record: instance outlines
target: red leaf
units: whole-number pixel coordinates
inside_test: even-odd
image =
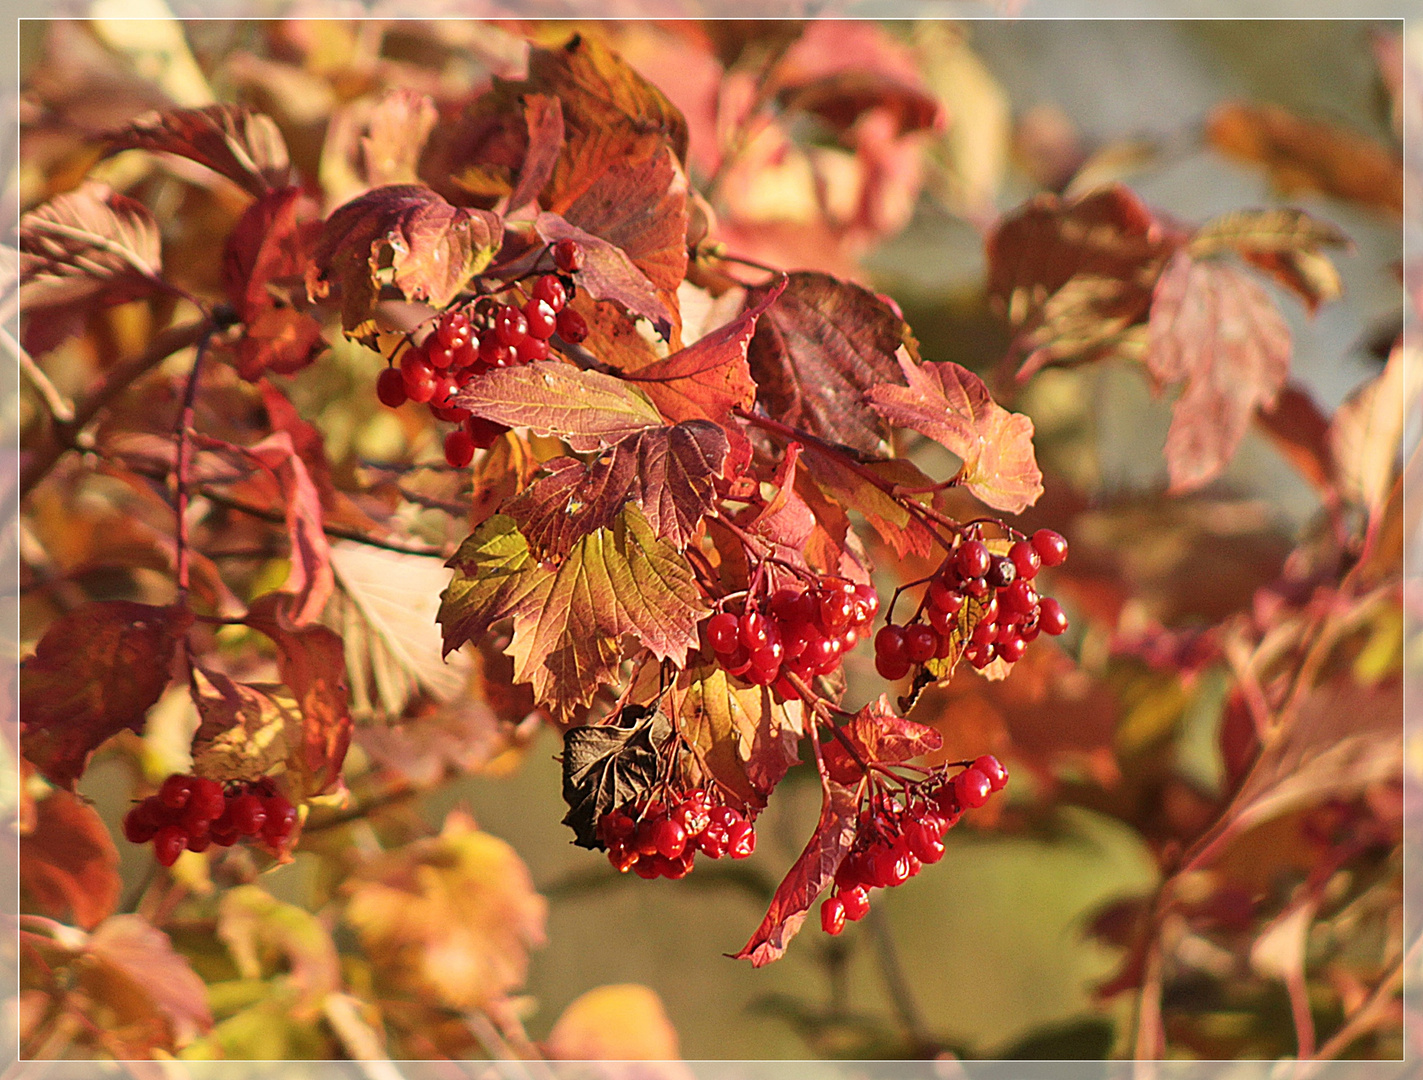
[[[135,1010],[157,1016],[167,1031],[166,1047],[182,1045],[213,1026],[206,985],[191,967],[187,959],[175,950],[168,936],[139,915],[116,915],[104,921],[88,940],[84,950],[88,960],[80,969],[79,981],[95,1000],[121,1006],[118,1017]]]
[[[1166,260],[1185,237],[1159,223],[1146,206],[1128,189],[1115,183],[1066,202],[1051,194],[1040,195],[1000,223],[987,240],[990,301],[1004,313],[1028,354],[1018,374],[1021,380],[1051,362],[1095,358],[1107,351],[1128,347],[1127,332],[1147,319],[1153,285]]]
[[[1233,267],[1214,261],[1197,261],[1183,251],[1174,257],[1157,285],[1150,315],[1147,365],[1153,376],[1164,384],[1186,383],[1176,403],[1165,449],[1173,492],[1198,489],[1219,474],[1236,450],[1257,407],[1271,407],[1289,372],[1290,338],[1288,326],[1263,288]]]
[[[119,857],[111,836],[95,810],[66,791],[56,790],[35,804],[37,818],[33,830],[21,838],[19,874],[20,885],[30,905],[25,910],[36,910],[89,930],[113,913],[118,904],[122,884],[118,873]]]
[[[291,185],[295,179],[286,147],[276,123],[270,117],[235,105],[218,104],[197,108],[183,108],[149,113],[107,139],[111,151],[135,149],[172,153],[197,162],[221,174],[258,198],[276,189]]]
[[[1022,414],[1010,413],[994,402],[981,378],[953,362],[916,364],[904,358],[900,364],[909,386],[875,386],[868,391],[868,399],[886,419],[935,439],[964,461],[959,475],[963,485],[988,506],[1011,513],[1021,513],[1042,494],[1042,476],[1034,458],[1032,421]]]
[[[469,382],[453,400],[476,415],[512,427],[528,426],[540,434],[552,434],[564,439],[575,451],[587,452],[606,448],[646,428],[663,426],[662,418],[654,407],[619,379],[593,371],[581,371],[559,361],[536,361],[524,366],[494,369]]]
[[[761,967],[780,958],[804,921],[815,900],[832,882],[836,870],[853,843],[857,826],[859,799],[857,790],[832,781],[822,804],[820,819],[806,847],[778,886],[764,919],[747,943],[733,959],[750,959],[754,967]]]
[[[378,276],[388,267],[396,290],[407,300],[423,300],[435,307],[445,307],[477,273],[486,267],[503,240],[502,219],[486,210],[453,207],[432,190],[420,185],[392,185],[374,189],[337,208],[328,218],[307,273],[307,288],[312,297],[326,297],[333,282],[340,286],[343,326],[349,337],[369,337],[373,328],[372,312],[379,293]]]
[[[558,98],[540,94],[529,94],[524,99],[525,116],[528,129],[528,149],[508,204],[511,211],[522,207],[534,201],[550,180],[564,142],[564,124],[561,104]]]
[[[899,764],[941,748],[942,736],[934,729],[902,717],[894,711],[885,695],[881,695],[877,700],[866,705],[841,729],[868,763]]]
[[[632,315],[648,319],[663,338],[670,338],[675,314],[646,275],[621,248],[568,222],[558,214],[543,212],[535,219],[534,228],[540,238],[549,243],[566,238],[576,240],[585,250],[585,262],[578,274],[578,285],[595,299],[614,301]]]
[[[799,272],[789,275],[782,292],[767,305],[768,294],[781,287],[779,283],[747,291],[747,311],[765,307],[748,352],[750,371],[757,385],[760,400],[770,414],[809,433],[867,453],[884,452],[889,432],[881,419],[864,405],[863,394],[873,386],[901,381],[895,355],[908,329],[883,301],[860,286],[817,272]]]
[[[158,225],[146,207],[92,179],[23,215],[19,227],[20,304],[22,311],[22,346],[32,354],[44,353],[81,328],[92,309],[123,303],[166,288],[162,281],[161,243]]]
[[[900,558],[910,555],[927,556],[935,546],[933,534],[898,502],[835,456],[817,452],[813,449],[806,459],[806,469],[826,491],[843,507],[859,512],[886,543],[890,544]],[[928,488],[934,483],[909,461],[897,458],[886,461],[865,463],[863,467],[889,481],[910,488]]]
[[[792,443],[788,448],[773,480],[778,492],[747,526],[747,531],[765,538],[774,544],[783,546],[798,557],[805,551],[818,524],[816,517],[807,504],[795,491],[797,464],[801,450],[799,443]]]
[[[532,549],[542,557],[562,558],[579,539],[596,529],[609,527],[629,498],[641,507],[655,534],[680,550],[686,547],[703,516],[715,510],[717,497],[713,478],[721,476],[728,450],[727,438],[719,427],[706,421],[690,421],[667,427],[649,428],[626,437],[589,465],[564,457],[543,464],[548,474],[505,505],[504,511],[515,519]]]
[[[237,368],[242,377],[252,382],[268,371],[288,375],[309,364],[324,347],[319,321],[292,307],[296,295],[304,302],[303,277],[322,226],[310,216],[310,200],[297,188],[287,188],[269,193],[253,203],[241,217],[228,238],[223,261],[223,282],[229,299],[244,323],[237,347]]]
[[[1330,422],[1324,415],[1307,391],[1291,383],[1283,387],[1273,405],[1256,412],[1256,421],[1283,456],[1293,464],[1297,471],[1319,491],[1326,494],[1335,492],[1335,465],[1329,439]]]
[[[348,687],[342,637],[323,626],[294,627],[291,614],[298,601],[287,593],[268,593],[254,600],[243,622],[270,638],[277,647],[280,679],[292,691],[303,716],[303,732],[299,748],[289,748],[289,772],[294,772],[294,789],[308,795],[327,791],[336,785],[351,736],[352,722],[348,706]]]
[[[158,699],[167,685],[178,646],[193,619],[187,610],[121,601],[101,601],[82,604],[53,623],[41,639],[34,654],[21,664],[20,707],[23,755],[54,783],[71,791],[96,747],[124,729],[141,731],[147,711]]]

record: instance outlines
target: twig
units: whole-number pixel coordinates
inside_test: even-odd
[[[9,350],[16,358],[21,369],[43,401],[54,420],[66,423],[74,421],[74,405],[69,399],[62,395],[19,342],[0,326],[0,345]]]
[[[1368,998],[1320,1048],[1310,1061],[1301,1063],[1294,1073],[1294,1080],[1307,1080],[1318,1072],[1322,1063],[1338,1057],[1348,1046],[1378,1023],[1385,1007],[1392,999],[1396,990],[1402,985],[1405,970],[1408,964],[1417,959],[1423,936],[1419,936],[1390,972],[1380,981]]]
[[[175,536],[176,554],[176,575],[179,604],[184,603],[189,589],[191,554],[188,519],[189,483],[192,460],[192,433],[197,393],[205,357],[213,331],[209,329],[198,342],[195,357],[185,390],[176,430],[177,449],[174,473],[176,526]]]

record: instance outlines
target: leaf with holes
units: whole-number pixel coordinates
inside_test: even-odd
[[[1021,513],[1042,495],[1042,475],[1037,465],[1032,442],[1033,423],[1026,415],[1008,412],[994,402],[981,378],[953,362],[915,364],[904,358],[900,362],[908,386],[883,385],[871,388],[866,396],[875,409],[891,423],[911,428],[939,442],[963,461],[958,481],[988,506],[1011,513]]]
[[[628,436],[587,466],[572,458],[558,458],[543,464],[548,473],[504,505],[504,512],[514,518],[533,551],[542,557],[561,558],[587,533],[610,526],[629,499],[640,506],[657,536],[684,550],[703,517],[716,509],[715,478],[721,476],[729,445],[722,429],[707,421],[690,421],[666,427],[649,428]]]
[[[592,724],[572,728],[565,733],[562,760],[562,796],[569,809],[562,822],[573,830],[577,846],[602,851],[605,846],[597,834],[597,825],[602,815],[648,793],[663,773],[667,746],[674,732],[666,716],[659,711],[649,712],[641,706],[631,705],[622,708],[615,724]]]
[[[383,285],[389,285],[407,300],[418,300],[444,308],[476,274],[486,267],[503,241],[502,219],[488,211],[452,206],[428,187],[410,184],[383,186],[362,194],[334,210],[327,220],[307,273],[307,287],[312,298],[325,298],[336,284],[341,294],[343,328],[348,336],[371,340],[374,332],[373,311]]]
[[[95,748],[122,730],[142,731],[147,710],[158,700],[167,685],[180,642],[194,619],[187,610],[121,601],[98,601],[82,604],[50,625],[31,656],[20,665],[21,752],[54,784],[72,791]]]
[[[1257,408],[1271,406],[1289,374],[1290,334],[1285,321],[1263,288],[1234,267],[1215,261],[1198,261],[1183,251],[1175,256],[1157,285],[1151,311],[1147,366],[1154,378],[1165,385],[1185,384],[1174,408],[1165,450],[1173,491],[1196,490],[1217,476],[1234,454]]]
[[[258,198],[297,181],[279,127],[270,117],[236,105],[217,104],[196,108],[182,108],[146,114],[106,139],[111,152],[134,148],[169,153],[193,160],[219,173]]]

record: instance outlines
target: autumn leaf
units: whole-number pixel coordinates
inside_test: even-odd
[[[758,388],[758,399],[770,414],[813,435],[873,455],[885,451],[889,432],[882,420],[864,405],[863,396],[872,387],[901,381],[895,356],[907,329],[884,302],[860,286],[817,272],[790,273],[779,296],[766,305],[767,294],[782,288],[779,282],[747,291],[747,312],[764,307],[748,350],[749,370]]]
[[[1364,507],[1373,520],[1385,505],[1400,469],[1404,429],[1409,413],[1415,411],[1419,389],[1423,385],[1417,351],[1410,356],[1402,345],[1397,345],[1393,351],[1383,372],[1353,393],[1335,413],[1328,434],[1329,447],[1337,467],[1340,487],[1344,497]]]
[[[226,782],[230,780],[256,781],[287,761],[293,747],[301,747],[304,722],[298,705],[283,685],[238,683],[222,673],[194,664],[191,680],[191,695],[201,720],[191,742],[194,774]]]
[[[622,248],[573,224],[557,214],[548,211],[539,213],[534,223],[534,231],[548,245],[564,239],[576,241],[584,251],[584,262],[576,277],[579,287],[594,299],[613,301],[634,317],[646,318],[664,339],[670,339],[673,326],[681,323],[674,310],[642,270]]]
[[[344,652],[340,636],[320,624],[297,628],[290,619],[297,600],[287,593],[268,593],[253,601],[244,623],[271,639],[276,648],[279,675],[301,712],[300,740],[290,740],[287,756],[287,772],[292,790],[303,797],[330,791],[340,782],[342,764],[350,741],[352,725]]]
[[[96,1000],[114,1008],[118,1028],[125,1031],[154,1025],[163,1033],[149,1045],[182,1046],[213,1026],[207,988],[184,956],[175,951],[169,936],[138,915],[123,914],[107,918],[86,941],[77,969],[78,984]]]
[[[990,302],[1006,317],[1026,355],[1017,377],[1023,380],[1048,363],[1097,358],[1115,351],[1133,356],[1141,347],[1132,330],[1147,319],[1154,284],[1170,255],[1185,237],[1158,221],[1149,209],[1127,188],[1114,183],[1067,202],[1052,194],[1041,194],[1000,222],[987,240]]]
[[[512,615],[514,631],[508,652],[515,658],[515,680],[532,684],[536,700],[547,705],[558,719],[591,700],[599,685],[611,681],[624,633],[635,636],[658,657],[684,666],[688,649],[697,647],[696,623],[708,612],[684,559],[668,543],[657,539],[637,506],[628,504],[611,528],[599,529],[581,539],[557,565],[537,562],[513,519],[499,514],[487,520],[467,539],[449,563],[457,572],[443,595],[439,616],[446,653],[486,633],[495,622]]]
[[[365,191],[382,186],[415,183],[421,152],[439,117],[432,98],[407,87],[396,87],[377,97],[365,97],[342,107],[332,114],[322,146],[319,175],[328,206],[347,201]]]
[[[296,182],[286,146],[278,126],[270,117],[237,105],[217,104],[196,108],[183,108],[148,113],[106,139],[110,152],[137,149],[175,154],[202,164],[232,181],[257,198]]]
[[[602,815],[637,799],[649,791],[663,773],[665,750],[674,733],[667,717],[659,710],[649,711],[641,706],[629,705],[620,710],[615,723],[590,724],[571,728],[565,733],[562,760],[562,796],[569,809],[561,822],[573,830],[577,846],[601,851],[605,847],[596,830]]]
[[[808,549],[812,535],[819,525],[815,514],[795,490],[797,466],[801,450],[800,444],[792,443],[788,447],[772,481],[777,492],[746,525],[747,531],[783,548],[799,557]]]
[[[478,829],[467,815],[456,811],[447,816],[442,834],[376,857],[355,872],[344,888],[348,898],[343,919],[356,929],[375,968],[396,985],[443,1006],[461,1011],[488,1007],[524,985],[530,948],[543,944],[547,904],[533,889],[527,868],[508,844]]]
[[[31,656],[20,667],[21,748],[24,756],[55,784],[72,792],[94,749],[122,730],[142,731],[146,713],[166,689],[178,647],[194,618],[187,610],[122,601],[91,601],[73,609],[50,625]]]
[[[1330,422],[1307,391],[1291,381],[1281,388],[1273,404],[1258,410],[1255,419],[1260,429],[1272,442],[1286,460],[1326,498],[1336,498],[1337,471],[1334,452],[1330,445]]]
[[[523,102],[528,134],[528,148],[508,203],[511,210],[521,208],[534,201],[550,180],[564,143],[564,127],[562,107],[558,97],[542,94],[528,94]]]
[[[621,984],[596,987],[575,998],[564,1010],[550,1032],[545,1044],[546,1053],[553,1059],[580,1061],[644,1061],[671,1062],[679,1057],[677,1034],[656,992],[640,984]],[[692,1074],[669,1071],[638,1073],[640,1080],[679,1080]]]
[[[1174,407],[1165,450],[1173,492],[1198,489],[1219,474],[1236,451],[1257,407],[1270,407],[1289,373],[1290,335],[1286,323],[1264,289],[1235,268],[1217,261],[1197,261],[1184,251],[1175,256],[1157,284],[1150,316],[1147,366],[1154,378],[1165,385],[1186,384]]]
[[[656,536],[684,550],[703,517],[715,511],[717,499],[714,480],[721,475],[729,447],[724,431],[707,421],[690,421],[670,426],[645,429],[628,436],[588,465],[572,458],[558,458],[543,464],[547,474],[504,505],[504,512],[514,518],[533,551],[542,557],[562,558],[585,534],[611,525],[629,499],[638,503]]]
[[[107,827],[94,809],[66,791],[56,789],[35,803],[36,818],[33,829],[21,836],[19,856],[19,881],[26,911],[38,911],[90,931],[116,910],[122,886],[118,871],[119,855]]]
[[[145,206],[99,182],[88,179],[76,189],[60,194],[21,217],[18,234],[20,283],[19,302],[23,312],[22,345],[34,356],[49,350],[70,335],[78,333],[91,310],[126,302],[167,288],[162,279],[161,238],[157,222]]]
[[[1343,292],[1339,276],[1332,262],[1320,249],[1325,247],[1352,248],[1348,238],[1336,227],[1296,209],[1273,209],[1261,211],[1237,211],[1208,222],[1194,233],[1188,245],[1191,256],[1201,258],[1231,250],[1294,292],[1313,314],[1321,304],[1337,298]]]
[[[1037,465],[1032,443],[1033,423],[1026,415],[1008,412],[994,402],[981,378],[953,362],[915,364],[901,357],[900,365],[908,386],[883,385],[870,388],[866,398],[881,415],[896,425],[912,428],[944,445],[964,462],[957,480],[990,508],[1020,514],[1042,494],[1042,475]]]
[[[836,456],[818,451],[812,445],[805,458],[806,470],[829,495],[844,508],[858,511],[900,558],[910,555],[927,556],[933,549],[936,542],[930,530],[898,501]],[[897,458],[881,462],[865,462],[861,467],[891,484],[920,489],[931,488],[934,482],[908,460]]]
[[[236,886],[220,898],[216,934],[226,944],[243,979],[259,979],[273,969],[284,972],[278,977],[295,991],[295,1012],[317,1014],[326,995],[338,992],[342,982],[339,956],[328,930],[315,915],[295,905],[278,900],[258,886],[249,884]]]
[[[313,299],[327,296],[333,284],[340,288],[343,326],[348,336],[366,339],[374,334],[373,310],[383,284],[388,283],[407,300],[423,300],[435,307],[445,307],[492,258],[503,240],[502,219],[486,210],[453,207],[433,191],[419,184],[377,187],[338,207],[328,218],[306,274],[307,288]]]
[[[892,709],[886,696],[882,695],[869,703],[841,726],[841,732],[865,762],[890,765],[899,764],[940,749],[942,745],[942,737],[935,729],[902,717]],[[846,783],[858,781],[861,772],[856,765],[853,777],[836,777]]]
[[[525,365],[491,370],[467,383],[454,400],[455,404],[468,409],[475,415],[513,427],[531,427],[537,434],[554,435],[565,440],[575,451],[584,452],[605,449],[644,429],[663,426],[662,417],[649,402],[617,378],[594,371],[582,371],[558,361],[536,361]]]
[[[854,842],[860,803],[857,790],[830,780],[825,792],[819,821],[807,845],[778,886],[765,917],[750,939],[734,959],[749,959],[754,967],[760,967],[779,959],[800,928],[817,897],[832,883],[836,870]]]

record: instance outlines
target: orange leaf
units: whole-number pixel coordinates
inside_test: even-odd
[[[90,930],[114,912],[120,896],[121,882],[118,872],[119,856],[109,832],[94,809],[65,791],[56,790],[35,804],[36,818],[33,830],[22,837],[20,847],[20,885],[27,899],[40,911],[65,921],[72,913],[72,923]]]

